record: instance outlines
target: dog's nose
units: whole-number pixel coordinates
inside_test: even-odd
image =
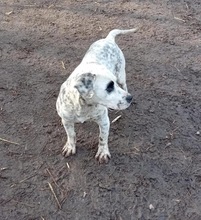
[[[127,97],[126,95],[126,100],[128,103],[132,103],[131,102],[133,98],[133,96],[129,95]]]

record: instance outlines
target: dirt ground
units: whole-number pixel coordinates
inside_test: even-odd
[[[109,0],[70,0],[1,0],[0,5],[0,144],[1,148],[0,159],[0,220],[91,220],[95,219],[104,220],[201,220],[201,12],[201,0]],[[128,109],[120,112],[110,112],[111,121],[121,114],[120,119],[111,125],[109,144],[112,160],[107,164],[98,164],[94,157],[97,149],[98,139],[98,126],[90,122],[76,125],[77,137],[77,154],[66,159],[60,154],[66,139],[65,131],[56,112],[55,105],[60,86],[79,63],[92,42],[106,36],[111,29],[118,28],[129,28],[140,27],[139,32],[118,37],[117,42],[125,54],[128,90],[134,95],[134,101]]]

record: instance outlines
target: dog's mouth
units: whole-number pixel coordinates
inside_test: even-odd
[[[127,109],[130,105],[130,103],[125,103],[127,104],[122,103],[118,103],[120,104],[117,104],[118,109],[116,110],[122,110]]]
[[[119,102],[119,103],[111,107],[112,106],[103,105],[107,107],[110,112],[114,111],[118,111],[126,109],[130,106],[130,103],[125,103]]]
[[[123,104],[122,103],[118,103],[116,107],[113,108],[109,107],[108,110],[112,112],[113,111],[117,111],[126,109],[128,106],[122,106]]]

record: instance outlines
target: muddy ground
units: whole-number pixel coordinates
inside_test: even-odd
[[[0,143],[1,148],[0,159],[0,219],[5,220],[75,220],[108,220],[148,220],[201,220],[201,12],[201,0],[116,0],[110,1],[74,0],[39,0],[1,0],[0,5]],[[76,125],[77,137],[77,154],[65,159],[61,154],[61,150],[66,140],[66,136],[55,109],[55,103],[61,84],[79,63],[91,43],[100,38],[105,37],[110,30],[116,28],[132,28],[140,26],[139,32],[116,38],[125,55],[128,87],[135,100],[128,109],[121,112],[110,112],[111,121],[121,114],[120,119],[111,125],[109,144],[112,160],[107,164],[100,164],[94,159],[98,142],[98,126],[89,122]],[[54,197],[53,190],[58,200]]]

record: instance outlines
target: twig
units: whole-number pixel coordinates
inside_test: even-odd
[[[179,72],[182,72],[175,66],[177,65],[172,66]]]
[[[13,13],[13,11],[10,11],[5,13],[7,15],[9,15]]]
[[[53,181],[57,187],[59,187],[55,179],[52,174],[49,170],[48,167],[46,170],[53,180]]]
[[[131,133],[131,131],[127,140],[126,149],[128,147],[130,139]]]
[[[62,67],[64,69],[66,69],[63,61],[61,61]]]
[[[104,186],[100,184],[98,184],[98,187],[105,190],[110,191],[112,191],[113,187],[109,188],[111,187]]]
[[[34,7],[37,6],[35,7],[39,6],[35,4],[30,5],[32,4],[28,5],[23,5],[26,7]]]
[[[134,147],[133,147],[136,151],[140,152],[140,150],[138,148]]]
[[[33,175],[26,178],[22,180],[17,183],[15,183],[10,186],[11,188],[17,185],[18,184],[25,182],[26,180],[30,179],[38,174],[36,173],[34,174]]]
[[[68,169],[70,169],[70,166],[68,162],[66,164]]]
[[[33,174],[33,175],[26,178],[18,182],[21,183],[22,183],[27,180],[32,178],[33,177],[37,175],[37,173]]]
[[[49,9],[55,6],[53,5],[55,4],[52,4],[48,6]]]
[[[2,167],[0,170],[1,171],[7,170],[9,168],[7,167]]]
[[[34,206],[23,202],[19,201],[13,199],[12,201],[17,203],[23,205],[27,206],[31,208],[34,208]]]
[[[178,17],[175,17],[174,15],[174,19],[184,22],[186,22],[186,21]]]
[[[54,197],[59,208],[60,209],[61,209],[61,205],[53,189],[52,185],[48,182],[49,187]]]
[[[121,118],[121,115],[117,116],[111,123],[113,123],[117,121],[117,120]]]
[[[85,198],[87,194],[85,191],[83,194],[83,198]]]
[[[61,206],[64,204],[68,197],[67,195],[66,197],[62,199],[61,204]]]
[[[129,154],[140,155],[140,153],[129,151],[130,152],[125,152],[125,154]]]
[[[18,145],[20,144],[18,143],[4,139],[5,138],[0,138],[0,141],[2,141],[13,144]]]

